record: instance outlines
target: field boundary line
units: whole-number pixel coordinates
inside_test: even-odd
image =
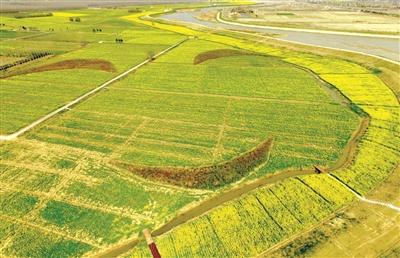
[[[43,35],[49,34],[52,32],[43,32],[34,34],[31,35],[27,35],[19,37],[11,38],[2,40],[5,41],[13,41],[21,39],[33,38],[34,37],[39,37]]]
[[[238,100],[259,101],[266,102],[291,103],[296,104],[307,104],[312,105],[324,103],[328,103],[323,101],[306,100],[302,100],[290,99],[284,100],[276,98],[271,98],[246,96],[234,95],[230,95],[215,93],[209,93],[187,92],[168,91],[164,90],[144,89],[138,88],[132,88],[128,89],[117,89],[120,91],[131,91],[151,93],[162,94],[192,96],[206,97],[215,98],[225,99]]]
[[[221,11],[219,11],[216,17],[217,21],[223,23],[227,24],[247,27],[258,28],[259,28],[288,31],[305,32],[313,33],[326,34],[341,35],[350,36],[373,37],[383,38],[400,39],[400,35],[378,34],[374,34],[358,32],[345,32],[329,30],[306,29],[297,28],[285,27],[262,25],[251,24],[236,22],[228,20],[225,19],[221,17]]]
[[[216,144],[214,146],[212,155],[213,157],[213,162],[221,156],[221,151],[220,153],[221,148],[223,151],[224,147],[222,141],[224,135],[225,129],[227,125],[227,117],[231,111],[232,107],[232,100],[233,99],[229,98],[228,99],[223,116],[223,122],[219,127],[219,132],[216,140],[217,140]]]
[[[141,63],[138,64],[119,75],[111,79],[92,90],[80,96],[74,100],[57,109],[42,117],[27,126],[26,126],[11,134],[5,135],[0,135],[0,141],[9,141],[14,140],[21,135],[47,120],[60,113],[64,111],[68,110],[73,106],[81,102],[96,93],[105,88],[116,81],[124,77],[130,73],[153,61],[155,59],[177,47],[189,39],[187,38],[184,39],[165,49],[152,57],[147,59]]]
[[[17,225],[22,226],[33,228],[39,231],[44,232],[50,234],[56,235],[62,238],[79,242],[87,244],[97,248],[99,249],[103,246],[98,245],[98,244],[91,241],[88,241],[84,239],[80,239],[74,236],[71,236],[69,233],[56,231],[55,229],[50,227],[46,227],[46,228],[39,224],[34,222],[30,222],[23,219],[18,218],[14,218],[10,216],[4,214],[0,214],[0,218],[1,218],[10,222]]]
[[[128,218],[134,221],[143,220],[150,220],[148,216],[145,216],[141,214],[132,212],[128,210],[114,206],[104,205],[102,206],[88,202],[86,199],[81,199],[67,196],[62,194],[57,196],[51,194],[38,191],[30,191],[22,189],[17,186],[8,184],[9,185],[4,185],[0,183],[1,188],[6,190],[16,192],[20,192],[28,195],[37,197],[45,201],[52,201],[52,200],[69,204],[70,205],[77,206],[83,208],[89,209],[104,213],[115,215],[126,218]],[[44,203],[45,206],[48,203]],[[38,208],[44,208],[44,206]]]

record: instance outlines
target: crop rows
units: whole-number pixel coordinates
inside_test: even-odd
[[[161,253],[165,257],[247,257],[256,255],[293,234],[307,228],[320,220],[345,203],[353,199],[352,193],[332,179],[326,176],[308,176],[296,179],[289,179],[271,187],[265,187],[254,191],[236,200],[227,203],[196,219],[174,229],[169,233],[157,238],[157,245]],[[140,246],[134,252],[132,257],[150,257],[146,246]]]
[[[1,191],[0,196],[0,208],[1,227],[0,242],[2,246],[1,253],[5,255],[25,256],[29,254],[34,257],[48,256],[52,253],[69,256],[75,256],[89,251],[93,251],[135,235],[145,225],[164,222],[177,209],[198,198],[197,194],[182,190],[165,188],[136,180],[130,177],[120,176],[118,171],[98,161],[102,159],[84,152],[64,147],[44,145],[40,147],[31,142],[21,142],[10,145],[2,151],[2,159],[0,170]],[[26,239],[30,239],[32,244],[25,247]],[[36,234],[36,240],[31,239]]]
[[[73,109],[52,123],[44,126],[27,137],[34,139],[103,153],[114,159],[140,166],[205,166],[229,160],[253,148],[268,137],[273,135],[275,143],[270,162],[261,170],[260,174],[282,168],[308,166],[333,162],[337,159],[351,132],[356,127],[357,121],[355,114],[331,99],[328,94],[313,77],[304,71],[290,66],[274,58],[254,55],[225,57],[221,59],[212,59],[197,65],[193,64],[196,56],[204,52],[225,48],[227,46],[199,40],[191,40],[109,88],[106,92],[102,93]],[[291,80],[285,80],[278,74],[291,74]],[[328,127],[335,130],[320,130]]]

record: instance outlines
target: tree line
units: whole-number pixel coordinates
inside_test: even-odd
[[[0,71],[4,71],[8,69],[28,62],[40,58],[53,54],[50,52],[34,52],[30,54],[30,55],[23,59],[15,61],[15,62],[3,65],[0,66]]]

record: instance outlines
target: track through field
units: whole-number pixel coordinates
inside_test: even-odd
[[[371,204],[383,206],[396,211],[400,213],[400,207],[397,206],[391,203],[383,202],[378,200],[374,200],[368,199],[361,195],[357,192],[344,183],[336,177],[329,174],[330,177],[338,182],[345,187],[357,197],[360,201],[365,202]]]

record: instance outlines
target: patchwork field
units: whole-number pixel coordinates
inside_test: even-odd
[[[313,227],[356,199],[354,192],[364,195],[385,179],[399,162],[400,129],[398,101],[391,90],[369,69],[347,61],[297,52],[231,37],[139,19],[139,17],[165,11],[163,6],[153,7],[147,6],[132,14],[131,8],[73,10],[16,18],[14,14],[5,14],[0,51],[4,64],[14,64],[1,72],[0,97],[0,135],[12,133],[147,59],[149,63],[71,108],[42,123],[15,140],[0,142],[0,257],[75,257],[100,255],[111,251],[131,257],[148,257],[150,253],[141,236],[141,230],[148,228],[155,232],[155,240],[163,257],[245,257],[258,255],[280,243]],[[153,56],[184,39],[188,40],[157,58]],[[313,175],[315,166],[331,174]],[[47,53],[38,58],[35,53]]]

